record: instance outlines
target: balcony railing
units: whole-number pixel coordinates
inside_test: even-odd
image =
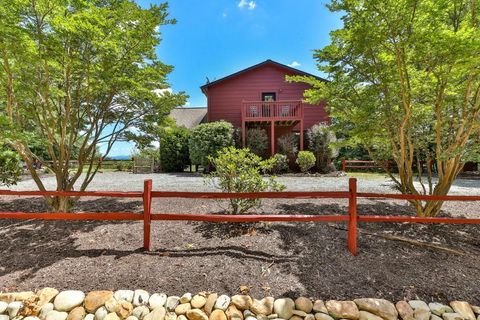
[[[255,120],[259,121],[264,120],[300,120],[303,116],[303,106],[302,101],[298,100],[292,101],[273,101],[269,102],[265,101],[244,101],[242,104],[242,116],[244,120]]]

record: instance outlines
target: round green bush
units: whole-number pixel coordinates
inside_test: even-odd
[[[316,160],[315,156],[312,152],[308,151],[300,151],[296,160],[296,163],[299,165],[301,172],[305,173],[315,166]]]
[[[218,121],[216,122],[212,122],[199,125],[192,130],[189,140],[189,145],[190,159],[192,164],[205,166],[209,165],[209,157],[216,157],[218,152],[223,148],[233,146],[233,134],[234,130],[232,124],[224,121]]]

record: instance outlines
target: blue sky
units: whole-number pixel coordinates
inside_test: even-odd
[[[162,40],[157,50],[160,61],[175,66],[168,79],[174,92],[184,91],[190,96],[187,105],[191,107],[206,106],[206,98],[198,88],[206,82],[206,76],[212,81],[267,59],[271,59],[300,69],[310,73],[321,75],[316,68],[312,55],[314,49],[321,48],[329,43],[329,32],[341,27],[340,15],[329,12],[325,5],[326,1],[316,0],[170,0],[169,5],[170,18],[178,20],[176,25],[161,26]],[[118,143],[109,155],[130,155],[133,145],[126,143]],[[144,7],[165,1],[137,0],[139,4]]]

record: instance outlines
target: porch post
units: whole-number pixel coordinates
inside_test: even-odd
[[[304,149],[304,128],[303,119],[301,119],[300,122],[300,150],[303,151]]]
[[[242,120],[242,129],[241,127],[242,135],[242,148],[245,148],[246,144],[246,124],[244,120]]]
[[[271,122],[271,155],[273,156],[275,153],[275,129],[274,131],[275,123],[273,119]]]

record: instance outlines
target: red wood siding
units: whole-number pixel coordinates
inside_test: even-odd
[[[295,75],[293,71],[289,70],[273,65],[267,64],[248,71],[239,75],[212,85],[206,91],[208,103],[208,121],[215,121],[224,120],[230,122],[237,127],[241,127],[241,108],[243,100],[250,101],[260,101],[262,92],[276,92],[276,100],[302,100],[304,91],[310,87],[306,84],[300,83],[289,83],[285,81],[285,75]],[[328,121],[328,116],[324,109],[325,103],[318,105],[310,105],[306,104],[304,108],[304,126],[305,130],[309,128],[316,123]]]

